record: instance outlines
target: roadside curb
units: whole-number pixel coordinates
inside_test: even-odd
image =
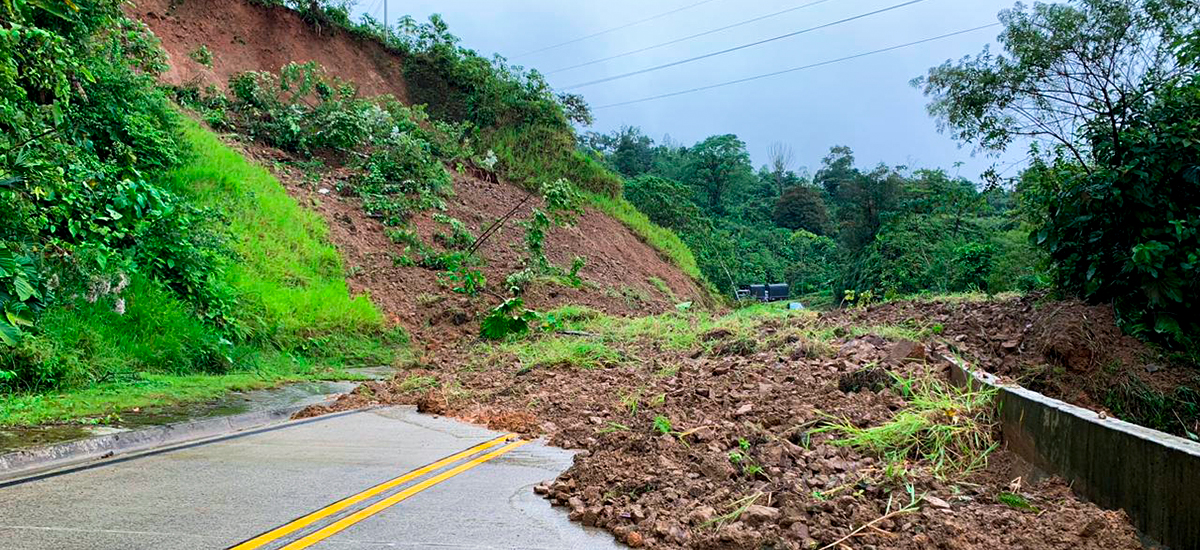
[[[309,405],[295,405],[286,407],[180,422],[147,428],[96,436],[68,442],[13,451],[0,456],[0,488],[19,482],[24,478],[60,469],[188,443],[200,442],[215,437],[236,435],[267,427],[286,425],[294,414],[304,409]],[[297,422],[327,418],[337,414],[319,416]]]
[[[1124,510],[1142,533],[1171,548],[1200,548],[1200,443],[1133,424],[1055,399],[1013,384],[1006,384],[992,374],[971,369],[968,364],[952,356],[945,356],[951,364],[951,381],[961,387],[983,386],[996,389],[1000,425],[1008,448],[1037,467],[1064,478],[1076,493],[1104,508]]]

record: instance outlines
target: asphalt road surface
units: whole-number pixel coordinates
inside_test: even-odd
[[[346,413],[297,422],[224,439],[60,472],[0,487],[0,550],[56,549],[304,549],[601,549],[618,547],[610,535],[568,522],[566,512],[531,492],[534,484],[554,478],[571,464],[571,453],[451,420],[421,415],[409,408],[387,408]]]

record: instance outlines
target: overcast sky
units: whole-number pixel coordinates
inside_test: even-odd
[[[828,0],[817,5],[669,46],[577,69],[550,74],[548,80],[557,88],[583,94],[593,108],[596,121],[591,130],[607,132],[625,125],[639,126],[657,141],[666,136],[689,145],[712,134],[734,133],[747,143],[756,165],[765,164],[767,147],[777,140],[792,145],[799,165],[815,170],[831,145],[849,145],[862,166],[881,162],[919,167],[943,167],[955,174],[954,162],[964,162],[960,174],[973,179],[996,162],[1003,168],[1026,153],[1015,150],[1001,159],[977,155],[937,131],[936,122],[925,113],[926,98],[908,82],[943,61],[977,53],[1000,32],[995,27],[881,54],[741,84],[637,104],[607,108],[600,106],[693,88],[834,59],[911,42],[996,22],[997,12],[1013,5],[1013,0],[929,0],[805,34],[653,72],[576,89],[570,86],[713,52],[886,8],[906,0]],[[500,53],[515,63],[549,73],[557,69],[634,50],[813,2],[809,0],[709,0],[693,7],[699,0],[608,0],[601,2],[546,0],[390,0],[389,16],[392,20],[406,13],[423,22],[433,13],[440,13],[463,44],[485,55]],[[684,7],[676,13],[561,47],[529,55],[522,54]],[[360,0],[359,11],[382,17],[381,0]]]

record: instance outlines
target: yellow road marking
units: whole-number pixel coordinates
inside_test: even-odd
[[[281,548],[280,550],[298,550],[306,548],[331,536],[416,494],[430,487],[530,442],[528,441],[516,441],[498,449],[415,485],[396,494],[335,522],[311,534]]]
[[[514,433],[502,436],[422,467],[351,496],[232,547],[228,550],[250,550],[259,548],[287,535],[311,525],[350,506],[368,499],[411,480],[516,437]]]

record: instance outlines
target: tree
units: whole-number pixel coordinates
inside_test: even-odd
[[[1129,124],[1132,107],[1187,70],[1174,51],[1182,38],[1195,29],[1198,4],[1188,0],[1078,0],[1067,3],[1035,3],[1031,6],[1020,4],[999,14],[1004,28],[998,39],[1006,53],[997,55],[985,49],[981,54],[932,68],[927,76],[912,81],[933,99],[927,109],[955,138],[985,150],[1001,151],[1019,138],[1048,140],[1065,151],[1088,172],[1093,162],[1089,141],[1079,139],[1085,126],[1101,124],[1119,156],[1127,149],[1121,141],[1121,130]]]
[[[836,200],[840,186],[862,176],[854,166],[855,160],[852,150],[846,146],[835,146],[830,149],[830,153],[823,159],[823,165],[813,178],[815,184],[824,188],[829,197]]]
[[[738,191],[752,176],[752,169],[745,143],[732,134],[712,136],[699,143],[690,150],[690,161],[688,167],[688,182],[699,190],[709,210],[716,213],[724,213],[727,199]]]
[[[686,228],[700,217],[700,212],[690,198],[690,193],[686,186],[673,180],[649,175],[642,175],[627,182],[624,190],[625,196],[636,208],[647,215],[656,224],[679,231]]]
[[[774,142],[768,148],[768,156],[770,163],[771,172],[776,183],[778,196],[782,197],[784,195],[786,175],[794,163],[794,152],[790,146],[781,142]]]
[[[870,244],[878,233],[886,215],[897,209],[905,182],[904,177],[898,170],[881,165],[870,172],[843,183],[838,188],[837,202],[841,205],[837,210],[839,225],[839,236],[843,251],[853,256]]]
[[[803,229],[816,235],[824,235],[828,232],[829,218],[828,211],[820,194],[815,188],[804,186],[795,186],[788,189],[777,201],[774,212],[774,221],[777,226],[793,230]]]

